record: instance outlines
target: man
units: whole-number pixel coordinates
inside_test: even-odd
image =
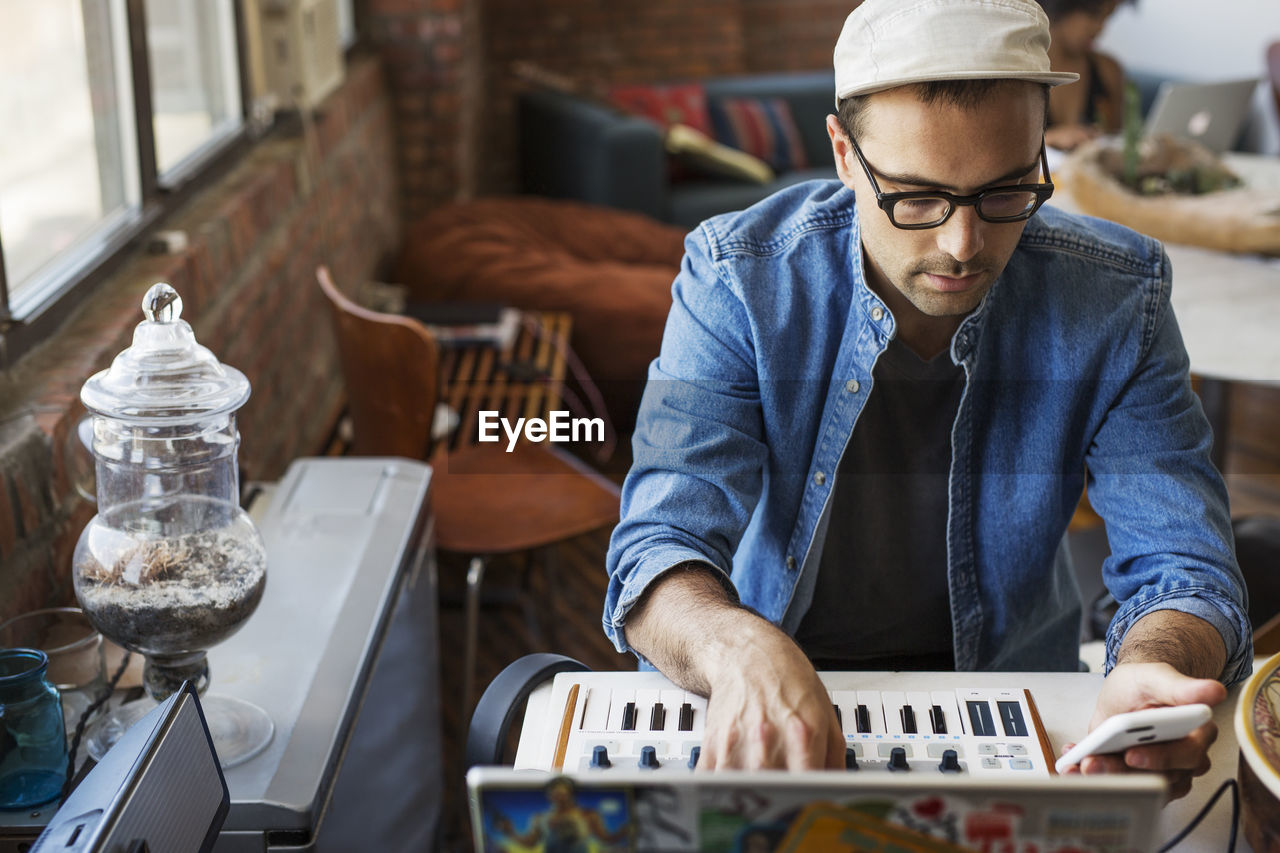
[[[1091,502],[1106,520],[1112,551],[1103,578],[1121,604],[1107,637],[1107,676],[1090,726],[1119,711],[1159,705],[1222,701],[1227,685],[1248,675],[1251,656],[1243,581],[1233,558],[1225,489],[1208,456],[1212,436],[1188,382],[1188,361],[1169,304],[1169,266],[1158,244],[1121,227],[1039,208],[1052,191],[1043,145],[1048,87],[1075,77],[1049,72],[1047,20],[1034,0],[866,0],[847,19],[835,51],[837,106],[827,125],[840,180],[790,187],[745,212],[712,218],[689,235],[660,356],[651,367],[618,527],[611,542],[605,628],[620,650],[630,649],[685,687],[710,696],[701,767],[842,767],[844,738],[811,660],[844,669],[1075,670],[1080,600],[1062,539],[1088,475]],[[1140,768],[1166,772],[1176,797],[1207,767],[1206,749],[1217,733],[1210,724],[1185,739],[1082,762],[1083,772]]]

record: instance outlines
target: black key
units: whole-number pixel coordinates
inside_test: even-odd
[[[841,708],[837,704],[833,703],[833,708],[837,717],[838,722],[842,730],[843,728],[843,721]]]
[[[652,707],[649,725],[650,731],[660,731],[664,729],[665,725],[665,711],[662,703],[658,702]]]
[[[947,733],[947,728],[945,714],[941,706],[934,704],[930,710],[930,715],[931,725],[934,733],[941,734]]]
[[[855,715],[856,719],[856,728],[858,733],[869,733],[871,729],[869,711],[866,705],[860,703],[857,707]]]
[[[909,705],[903,705],[900,711],[903,733],[917,733],[917,729],[916,720],[913,707]]]
[[[692,731],[693,725],[694,712],[691,704],[686,702],[681,705],[679,713],[678,727],[679,731]]]
[[[636,707],[634,702],[627,702],[624,708],[622,723],[622,730],[627,731],[634,731],[636,727]]]
[[[985,701],[967,701],[966,703],[972,732],[975,736],[986,737],[995,737],[996,733],[993,719],[991,713],[989,703]]]
[[[700,758],[700,746],[694,746],[691,750],[687,766],[690,770],[695,769]]]
[[[998,706],[1001,720],[1006,736],[1015,737],[1022,737],[1027,736],[1028,732],[1022,713],[1020,703],[1013,701],[998,701]]]
[[[846,747],[845,756],[845,766],[846,770],[858,770],[860,769],[854,749],[850,747]]]

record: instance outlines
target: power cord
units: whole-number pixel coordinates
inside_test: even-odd
[[[118,668],[97,698],[81,715],[77,723],[69,751],[66,773],[59,799],[64,802],[71,791],[75,771],[77,754],[88,720],[112,695],[119,681],[130,663],[132,652],[125,650]]]
[[[1228,779],[1222,783],[1208,801],[1183,830],[1159,849],[1158,853],[1165,853],[1173,848],[1188,836],[1202,821],[1220,798],[1224,791],[1230,790],[1232,808],[1230,830],[1227,848],[1227,853],[1233,853],[1235,847],[1239,814],[1239,789],[1235,779]]]

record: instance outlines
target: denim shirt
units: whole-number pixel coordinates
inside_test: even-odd
[[[947,567],[956,670],[1076,670],[1081,600],[1065,545],[1065,531],[1087,480],[1090,502],[1105,521],[1112,553],[1102,567],[1105,584],[1121,604],[1108,632],[1106,666],[1109,672],[1128,627],[1147,613],[1165,608],[1197,615],[1221,632],[1229,658],[1221,680],[1232,685],[1251,670],[1251,636],[1242,575],[1236,563],[1224,482],[1210,460],[1211,430],[1190,385],[1188,358],[1171,308],[1169,262],[1159,243],[1115,224],[1046,207],[1029,220],[1008,265],[951,339],[950,356],[965,373],[965,387],[953,426],[947,526]],[[871,370],[896,330],[894,315],[866,284],[853,194],[837,181],[813,181],[788,188],[745,211],[709,219],[689,234],[659,357],[652,363],[633,438],[634,463],[623,487],[621,520],[610,541],[604,629],[619,650],[626,652],[625,617],[649,584],[676,565],[692,560],[709,566],[742,602],[793,634],[810,601],[827,531],[835,471],[869,393],[874,393]],[[849,601],[851,632],[861,607],[911,607],[910,601]],[[910,529],[889,529],[883,536],[911,536]]]

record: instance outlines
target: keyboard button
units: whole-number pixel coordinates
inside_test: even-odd
[[[1010,760],[1010,767],[1015,770],[1029,770],[1033,769],[1033,764],[1031,760],[1024,758],[1016,758]]]
[[[984,757],[982,760],[982,767],[985,769],[1002,769],[1002,763],[1001,759],[993,757]]]

